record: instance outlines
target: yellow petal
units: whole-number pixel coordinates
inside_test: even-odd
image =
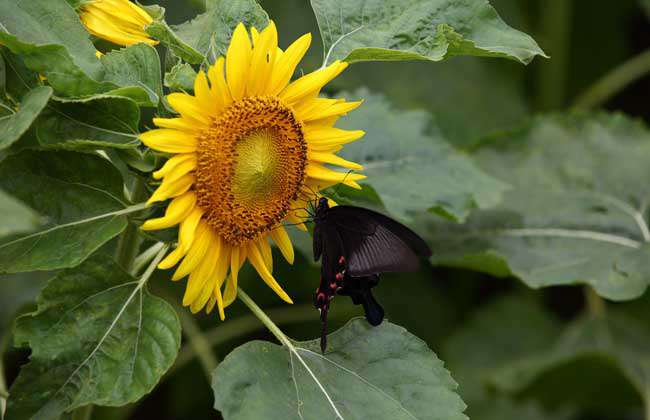
[[[217,257],[218,253],[215,254],[212,248],[214,244],[210,243],[213,235],[209,235],[209,239],[205,242],[209,242],[208,251],[205,255],[199,262],[198,266],[190,274],[183,300],[183,306],[190,306],[200,295],[206,285],[210,282],[210,278],[216,267],[216,262],[215,257]],[[189,252],[187,256],[184,261],[189,257]]]
[[[301,37],[288,47],[280,57],[276,59],[276,64],[272,76],[269,89],[267,94],[276,95],[286,87],[292,76],[298,64],[302,59],[309,47],[312,39],[311,34],[307,33]]]
[[[160,179],[169,174],[173,172],[179,167],[183,167],[188,164],[186,162],[191,162],[196,166],[197,159],[195,153],[188,153],[186,154],[178,154],[174,156],[167,160],[161,169],[153,173],[153,177],[156,179]]]
[[[208,76],[210,80],[212,96],[215,100],[215,105],[218,110],[222,110],[232,102],[232,100],[229,89],[224,78],[224,68],[225,62],[223,57],[219,57],[213,66],[210,67],[208,71]]]
[[[163,201],[180,195],[188,191],[195,181],[195,177],[191,174],[187,174],[182,177],[172,181],[163,180],[162,184],[158,188],[152,195],[147,202],[149,204],[160,201]]]
[[[251,60],[252,50],[248,34],[243,24],[239,23],[234,32],[226,56],[226,71],[227,81],[231,95],[234,100],[238,100],[243,97],[246,85],[249,75],[249,71]]]
[[[142,230],[156,230],[165,229],[179,224],[193,210],[196,203],[196,195],[190,191],[173,199],[167,208],[164,217],[147,220],[141,227]]]
[[[291,299],[276,281],[265,265],[263,258],[256,244],[252,240],[247,247],[247,252],[249,260],[258,273],[269,287],[283,300],[288,303],[294,303]]]
[[[206,114],[211,115],[216,115],[218,110],[210,90],[207,77],[204,71],[201,70],[197,75],[194,82],[194,93],[196,98],[200,105],[205,111]]]
[[[206,255],[210,247],[218,246],[219,242],[215,243],[211,230],[207,223],[202,221],[197,228],[197,235],[196,239],[190,248],[182,262],[177,269],[172,278],[173,282],[179,280],[189,274],[197,268]]]
[[[269,243],[266,238],[261,238],[257,243],[265,264],[269,272],[273,273],[273,262],[272,251]]]
[[[300,100],[301,99],[319,92],[322,87],[341,73],[346,68],[348,64],[344,62],[337,61],[327,67],[316,71],[302,77],[293,82],[280,93],[280,98],[287,103],[292,104]]]
[[[211,271],[206,275],[206,279],[202,286],[200,293],[193,301],[191,305],[191,311],[195,314],[205,307],[209,300],[214,294],[215,287],[220,287],[223,281],[223,273],[220,278],[218,273],[219,267],[218,269],[219,263],[223,258],[220,254],[219,246],[213,246],[205,258],[210,260],[212,265]],[[220,240],[215,234],[215,240],[220,241]]]
[[[286,260],[289,264],[293,264],[295,256],[293,246],[288,234],[283,226],[280,225],[271,231],[270,235],[274,242],[278,247]]]
[[[193,243],[196,235],[196,230],[204,212],[200,207],[196,206],[193,210],[182,222],[179,229],[179,239],[183,246],[186,252],[190,247]]]
[[[170,129],[154,129],[141,134],[140,134],[139,138],[145,145],[155,150],[168,153],[188,153],[196,151],[198,143],[198,141],[195,136],[182,131]]]
[[[308,230],[304,223],[305,219],[298,216],[294,213],[290,213],[286,216],[286,220],[292,225],[303,231],[307,232]]]
[[[365,135],[365,132],[361,130],[350,131],[331,127],[324,127],[318,126],[314,127],[307,124],[305,127],[305,138],[309,145],[310,146],[316,145],[323,146],[327,146],[331,147],[337,145],[343,145],[357,140]]]
[[[307,122],[345,115],[349,112],[359,107],[364,101],[357,101],[349,102],[341,100],[332,103],[328,103],[321,101],[324,98],[315,98],[308,102],[309,106],[303,108],[302,112],[298,112],[299,118],[303,121]]]
[[[201,125],[208,126],[210,122],[210,114],[208,109],[204,109],[196,98],[190,95],[183,93],[171,93],[166,98],[170,106],[176,111],[181,114],[183,118],[192,120]]]
[[[310,151],[308,154],[308,160],[313,161],[335,165],[355,170],[363,170],[363,166],[358,164],[354,162],[348,161],[342,158],[331,153],[324,153],[320,152]]]
[[[307,166],[306,173],[308,177],[325,181],[332,181],[338,183],[342,183],[356,189],[362,189],[355,181],[361,180],[367,177],[364,175],[360,174],[337,172],[316,164],[311,163]]]
[[[275,61],[275,55],[277,51],[277,32],[274,22],[270,21],[269,25],[265,28],[259,36],[259,40],[254,46],[251,58],[250,72],[250,76],[248,80],[246,91],[247,95],[261,95],[266,93]]]
[[[190,132],[194,133],[199,132],[203,129],[195,123],[190,120],[180,117],[182,118],[153,118],[153,123],[157,126],[163,128],[167,128]]]
[[[185,250],[181,245],[180,242],[174,251],[170,252],[158,265],[158,268],[162,270],[168,269],[176,265],[185,254]]]
[[[171,170],[163,176],[163,182],[168,183],[174,182],[184,176],[190,173],[196,169],[197,163],[196,158],[192,159],[188,159],[184,161],[179,163]],[[195,157],[195,154],[190,154],[192,155]]]

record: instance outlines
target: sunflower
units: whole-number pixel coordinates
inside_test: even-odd
[[[155,46],[158,42],[150,38],[145,31],[145,27],[153,22],[151,16],[139,6],[127,0],[89,0],[82,3],[79,12],[81,21],[88,31],[99,38],[107,40],[117,45],[128,46],[143,42]]]
[[[361,102],[347,102],[342,99],[318,98],[321,88],[345,69],[348,64],[339,61],[290,82],[293,73],[310,45],[311,35],[306,33],[284,51],[278,48],[276,26],[272,22],[260,33],[252,27],[250,37],[243,24],[239,24],[234,32],[225,57],[219,57],[206,73],[199,71],[194,83],[194,96],[184,93],[172,93],[166,97],[170,106],[181,115],[177,118],[154,118],[157,128],[140,135],[142,142],[152,149],[173,155],[153,176],[163,180],[148,201],[152,203],[171,199],[163,217],[147,220],[141,228],[145,230],[158,230],[180,225],[177,246],[159,265],[159,269],[168,269],[179,264],[171,279],[176,280],[189,276],[183,303],[195,313],[205,308],[209,314],[217,304],[221,320],[225,309],[236,297],[238,273],[244,262],[249,261],[266,284],[288,303],[293,302],[272,275],[273,264],[270,240],[274,243],[288,262],[293,264],[294,250],[282,222],[296,224],[303,229],[308,205],[320,190],[341,182],[354,188],[360,188],[356,181],[366,177],[360,174],[332,170],[330,164],[358,171],[362,166],[345,160],[335,154],[345,144],[363,137],[364,131],[348,131],[332,127],[338,118],[359,106]]]

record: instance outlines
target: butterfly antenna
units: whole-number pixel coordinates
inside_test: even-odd
[[[334,190],[334,193],[338,195],[338,191],[341,186],[342,184],[343,186],[347,178],[350,174],[354,172],[353,170],[349,170],[346,174],[341,182],[337,184]]]

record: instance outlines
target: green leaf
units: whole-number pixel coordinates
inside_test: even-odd
[[[166,86],[173,90],[179,91],[192,92],[194,88],[194,83],[197,73],[190,65],[179,61],[178,63],[173,66],[169,72],[165,74],[164,83]]]
[[[147,26],[145,30],[148,35],[159,41],[172,51],[175,55],[188,62],[194,64],[200,64],[206,58],[176,35],[173,29],[169,27],[165,21],[155,21]]]
[[[493,372],[490,379],[494,386],[505,392],[535,394],[540,395],[546,405],[562,405],[570,401],[595,410],[609,410],[619,414],[622,407],[640,407],[642,399],[648,405],[648,391],[650,384],[648,376],[650,336],[646,327],[630,318],[609,313],[604,317],[585,317],[571,324],[558,339],[551,343],[551,348],[530,355]],[[607,394],[607,399],[594,399],[592,395]]]
[[[441,362],[425,343],[402,328],[386,321],[378,327],[372,327],[364,319],[355,319],[330,336],[327,354],[321,354],[318,340],[296,343],[298,354],[312,372],[312,377],[297,356],[284,348],[267,342],[257,341],[250,342],[236,349],[219,365],[214,374],[215,407],[227,420],[264,418],[271,412],[274,418],[295,418],[314,419],[335,418],[335,408],[342,418],[370,418],[407,419],[419,418],[453,420],[468,418],[462,414],[465,405],[455,392],[456,384]]]
[[[243,22],[246,28],[255,27],[260,30],[266,27],[268,23],[268,15],[255,0],[212,0],[206,3],[207,11],[192,20],[174,27],[177,35],[203,56],[207,57],[210,62],[214,62],[219,56],[225,56],[233,32],[238,23]]]
[[[339,154],[349,160],[362,164],[369,184],[373,187],[389,211],[402,218],[407,218],[418,212],[429,210],[445,218],[456,221],[464,220],[472,209],[494,206],[498,202],[507,185],[490,177],[473,164],[470,158],[454,150],[434,127],[430,136],[427,132],[432,123],[429,115],[422,111],[407,111],[397,110],[381,95],[372,94],[365,89],[347,96],[364,98],[364,103],[340,123],[339,127],[349,129],[364,129],[368,134],[359,141],[346,146]]]
[[[13,0],[0,0],[0,43],[6,46],[15,54],[21,55],[28,68],[46,76],[49,83],[58,94],[65,96],[81,96],[108,90],[114,87],[111,83],[99,82],[103,76],[103,69],[95,55],[95,49],[73,8],[64,0],[37,0],[17,2]]]
[[[52,94],[52,88],[43,86],[37,87],[28,92],[23,98],[16,112],[10,115],[0,117],[0,150],[7,148],[21,137],[29,128],[47,104]]]
[[[120,406],[136,401],[152,390],[174,361],[180,346],[180,323],[173,308],[163,300],[146,292],[143,282],[135,279],[124,271],[106,255],[96,255],[77,268],[65,270],[50,281],[38,299],[38,309],[35,313],[21,317],[15,325],[15,345],[28,344],[32,350],[29,364],[25,365],[11,388],[7,414],[7,420],[28,418],[55,419],[66,411],[89,404]]]
[[[533,419],[563,419],[557,412],[552,416],[534,403],[530,402],[526,403],[517,402],[502,394],[494,394],[489,388],[492,373],[496,370],[506,367],[515,361],[531,355],[543,352],[558,337],[560,329],[559,323],[552,319],[537,302],[520,295],[508,295],[480,308],[464,323],[460,329],[447,340],[443,347],[442,353],[459,384],[459,391],[463,399],[468,405],[467,413],[472,420]]]
[[[27,235],[23,234],[4,238],[0,242],[0,273],[56,269],[76,266],[103,244],[117,235],[127,226],[125,214],[130,212],[121,200],[123,192],[123,184],[119,172],[106,160],[95,155],[69,152],[38,152],[26,151],[9,157],[0,162],[0,188],[24,203],[46,218],[48,223],[40,230]]]
[[[10,101],[16,102],[34,88],[42,85],[42,81],[39,79],[38,74],[34,72],[26,67],[23,60],[18,56],[13,54],[6,48],[0,47],[0,54],[4,60],[6,81],[6,90],[1,94]]]
[[[650,281],[650,235],[647,224],[650,199],[650,168],[645,160],[650,153],[650,134],[644,126],[621,115],[598,115],[551,116],[535,118],[525,129],[498,137],[477,151],[475,158],[485,171],[513,185],[513,189],[507,192],[502,203],[493,210],[475,212],[464,226],[431,222],[419,232],[428,236],[435,251],[432,261],[437,264],[468,268],[500,276],[515,275],[532,288],[589,283],[601,296],[616,300],[632,299],[641,295]]]
[[[112,82],[121,87],[134,87],[145,91],[137,96],[143,96],[148,99],[143,102],[138,101],[138,105],[153,107],[157,106],[162,93],[160,59],[155,49],[147,44],[141,43],[123,49],[111,51],[102,57],[101,60],[105,70],[105,80]]]
[[[0,190],[0,213],[2,216],[0,219],[0,238],[11,234],[30,231],[38,227],[41,223],[40,216],[30,208],[18,200]]]
[[[37,144],[47,148],[57,148],[89,150],[100,148],[134,148],[140,143],[137,138],[140,115],[140,111],[135,101],[122,96],[113,96],[105,94],[101,94],[82,99],[58,99],[52,102],[47,110],[39,117],[30,134]]]
[[[547,57],[531,37],[506,25],[487,0],[438,0],[434,1],[426,0],[371,0],[362,2],[343,0],[311,0],[326,51],[326,63],[339,59],[351,62],[366,61],[422,60],[439,61],[452,56],[465,55],[503,57],[527,64],[537,55]]]

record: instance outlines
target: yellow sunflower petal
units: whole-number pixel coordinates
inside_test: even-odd
[[[344,62],[337,61],[329,66],[306,75],[293,82],[285,89],[280,93],[279,97],[287,103],[292,104],[302,99],[320,91],[322,87],[341,73],[346,68],[348,64]]]
[[[172,277],[173,282],[179,280],[192,272],[201,262],[210,248],[218,246],[219,242],[214,240],[212,232],[206,222],[201,221],[197,229],[196,239],[192,244],[182,262],[177,269]]]
[[[258,273],[269,287],[283,300],[288,303],[294,303],[291,299],[274,278],[267,268],[263,258],[255,242],[250,242],[247,247],[248,258],[251,263]]]
[[[177,112],[181,114],[184,119],[192,120],[204,126],[208,126],[210,121],[209,109],[204,109],[196,98],[188,94],[175,92],[177,93],[168,94],[166,98],[170,106]]]
[[[208,83],[208,79],[204,71],[199,71],[195,79],[194,84],[194,93],[197,100],[202,108],[210,115],[214,115],[218,112],[218,108],[216,107],[215,102]]]
[[[198,143],[198,141],[194,135],[182,131],[171,129],[154,129],[141,134],[139,137],[143,144],[155,150],[168,153],[188,153],[196,151]]]
[[[152,174],[155,179],[160,179],[176,171],[177,168],[187,165],[187,162],[193,162],[195,167],[197,161],[195,153],[188,153],[186,154],[178,154],[174,156],[169,159],[165,163],[162,168]]]
[[[306,173],[308,177],[315,179],[326,181],[332,181],[338,183],[342,183],[356,189],[361,189],[360,185],[355,182],[366,178],[366,176],[361,174],[339,172],[326,168],[323,166],[311,163],[307,166]]]
[[[312,38],[310,32],[301,37],[288,47],[280,57],[276,58],[276,64],[271,79],[269,88],[267,92],[271,95],[276,95],[286,87],[294,72],[298,64],[304,56],[310,45]]]
[[[273,262],[272,251],[269,243],[266,238],[261,238],[257,243],[265,264],[269,272],[273,273]]]
[[[159,230],[168,228],[176,225],[182,222],[194,208],[196,203],[196,196],[194,192],[189,191],[173,199],[167,208],[164,217],[147,220],[141,227],[142,230]]]
[[[231,42],[227,51],[226,60],[226,76],[231,96],[234,100],[238,100],[242,98],[244,94],[246,85],[249,75],[249,70],[251,61],[252,49],[248,34],[243,24],[239,23],[236,28],[231,39]]]
[[[208,71],[208,76],[210,80],[212,95],[215,101],[215,105],[218,110],[222,110],[233,101],[224,77],[224,70],[225,62],[223,57],[219,57],[213,66],[210,67]]]
[[[168,269],[176,265],[185,254],[185,250],[179,243],[177,247],[171,252],[158,264],[157,268],[164,270]]]
[[[191,306],[195,300],[199,297],[206,285],[210,282],[210,278],[216,267],[216,261],[215,259],[218,255],[218,249],[216,253],[214,249],[215,245],[213,241],[214,235],[209,234],[205,242],[208,242],[205,257],[200,259],[197,266],[189,273],[189,277],[185,293],[183,299],[183,306]],[[184,261],[189,257],[190,251]]]
[[[196,206],[190,214],[183,221],[180,225],[179,232],[179,241],[183,244],[185,251],[188,251],[194,240],[196,236],[196,230],[204,212],[200,207]]]
[[[163,201],[180,195],[188,191],[195,182],[195,176],[188,174],[168,183],[165,179],[158,188],[152,195],[147,202],[149,204],[160,201]]]
[[[286,218],[287,221],[292,225],[303,231],[307,232],[308,230],[304,223],[305,219],[298,216],[293,213],[289,213]]]
[[[361,130],[356,130],[350,131],[337,128],[306,125],[304,130],[305,132],[305,138],[309,145],[310,146],[316,145],[323,146],[333,146],[346,144],[357,140],[365,135],[365,132]]]
[[[275,55],[277,51],[277,31],[274,22],[270,21],[269,25],[263,30],[254,46],[251,58],[250,71],[251,78],[248,79],[246,91],[247,95],[258,95],[265,94],[267,89],[275,61]]]
[[[320,120],[327,118],[345,115],[349,112],[359,107],[364,101],[356,101],[350,102],[339,100],[334,103],[329,103],[321,102],[318,98],[309,104],[312,106],[305,107],[301,113],[299,113],[301,119],[305,122]]]
[[[200,132],[202,128],[195,123],[190,120],[182,118],[153,118],[153,123],[157,126],[161,128],[167,128],[190,132],[194,133],[196,132]]]
[[[289,264],[293,264],[295,256],[293,246],[291,241],[284,227],[281,225],[271,231],[270,235],[274,242],[278,247],[286,260]]]
[[[308,154],[308,160],[313,161],[335,165],[355,170],[363,170],[363,166],[358,164],[354,162],[348,161],[342,158],[331,153],[324,153],[320,152],[310,151]]]

